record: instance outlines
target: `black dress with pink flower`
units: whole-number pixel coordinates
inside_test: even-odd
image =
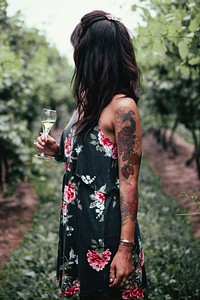
[[[79,299],[79,294],[86,295],[101,292],[108,297],[121,294],[123,299],[139,299],[144,297],[143,290],[146,284],[146,279],[144,267],[144,253],[142,248],[138,224],[135,235],[135,249],[133,253],[135,266],[134,274],[132,278],[121,291],[115,288],[109,288],[109,268],[112,260],[117,251],[119,242],[121,224],[119,194],[119,183],[117,153],[117,149],[116,144],[106,137],[97,124],[85,137],[81,145],[74,136],[73,117],[63,132],[60,143],[60,152],[55,158],[57,162],[64,162],[66,166],[66,171],[64,175],[63,182],[60,226],[59,235],[58,260],[57,276],[61,289],[62,296],[75,299]]]

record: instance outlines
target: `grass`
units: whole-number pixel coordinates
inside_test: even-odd
[[[200,244],[200,240],[195,240],[191,234],[191,228],[186,216],[179,216],[175,214],[182,212],[176,201],[165,194],[160,187],[159,182],[159,177],[154,175],[150,170],[145,159],[143,159],[140,177],[140,191],[139,220],[142,234],[143,244],[146,255],[146,267],[149,287],[147,293],[146,299],[155,300],[168,300],[172,299],[177,300],[196,300],[200,298],[200,286],[199,282],[200,274],[200,259],[199,254]],[[55,278],[58,225],[60,204],[60,198],[61,166],[56,166],[56,172],[54,167],[48,168],[49,178],[47,181],[38,178],[34,179],[34,184],[41,200],[37,210],[33,217],[33,228],[26,236],[24,241],[19,248],[14,251],[9,261],[0,275],[3,282],[0,292],[0,299],[5,300],[15,299],[34,300],[46,299],[50,300],[57,299],[61,299]]]
[[[164,299],[168,300],[172,299],[177,300],[188,299],[200,299],[200,258],[199,254],[200,244],[200,240],[195,240],[192,236],[191,227],[186,216],[179,216],[175,214],[182,212],[179,206],[175,200],[166,195],[160,187],[159,181],[159,177],[152,174],[145,160],[143,160],[142,169],[140,180],[140,210],[139,217],[144,247],[146,255],[146,266],[149,285],[148,295],[150,300],[160,300]]]
[[[55,165],[56,169],[48,165],[48,176],[46,180],[44,176],[33,178],[33,183],[41,201],[36,212],[33,216],[33,228],[25,237],[24,241],[19,248],[15,250],[10,258],[10,260],[1,273],[0,276],[4,283],[0,290],[0,299],[5,300],[16,299],[39,299],[62,299],[59,295],[58,286],[55,280],[56,258],[56,254],[58,231],[58,225],[60,205],[60,197],[62,169],[61,166]]]

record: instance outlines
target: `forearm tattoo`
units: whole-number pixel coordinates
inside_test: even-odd
[[[119,130],[117,136],[117,143],[119,155],[120,163],[120,170],[122,177],[127,180],[123,188],[124,190],[120,191],[121,197],[121,205],[122,225],[126,223],[129,218],[132,221],[136,220],[137,212],[138,200],[137,179],[139,166],[140,156],[139,152],[141,145],[141,141],[136,130],[136,126],[135,115],[134,111],[124,107],[118,109],[115,114],[115,119],[117,123]]]
[[[126,222],[127,222],[129,218],[132,222],[136,220],[137,216],[138,200],[138,193],[137,184],[131,183],[132,182],[128,182],[125,184],[124,191],[121,192],[120,204],[121,202],[121,215],[122,225],[126,224]]]

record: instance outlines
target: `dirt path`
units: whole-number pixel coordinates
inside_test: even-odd
[[[182,206],[188,208],[188,213],[193,213],[197,211],[197,207],[195,203],[185,197],[180,197],[180,193],[183,192],[190,194],[196,193],[200,198],[200,181],[197,177],[197,173],[194,164],[190,167],[185,167],[185,161],[190,158],[193,151],[193,145],[186,142],[179,136],[175,134],[175,143],[178,154],[175,158],[168,152],[163,150],[160,144],[158,144],[152,134],[147,134],[143,140],[143,151],[144,155],[148,158],[149,164],[153,171],[160,175],[160,183],[163,189],[167,194],[172,196],[176,198]],[[194,215],[189,217],[189,218],[192,223],[192,231],[195,238],[200,238],[200,215]]]
[[[36,207],[38,200],[35,192],[30,184],[23,182],[19,184],[19,185],[16,193],[10,197],[4,198],[0,193],[0,268],[4,265],[8,258],[12,250],[20,244],[23,239],[24,234],[30,230],[32,223],[32,214]]]

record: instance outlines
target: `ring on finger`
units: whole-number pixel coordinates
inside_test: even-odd
[[[124,283],[127,281],[124,279],[120,280]]]

